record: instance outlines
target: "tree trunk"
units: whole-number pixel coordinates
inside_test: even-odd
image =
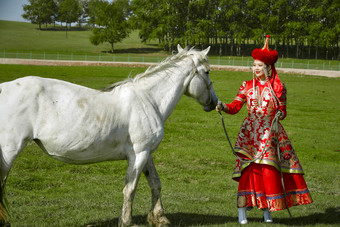
[[[235,39],[231,38],[231,47],[230,45],[231,56],[233,56],[234,40]]]
[[[296,49],[296,58],[299,58],[299,42],[298,38],[295,39]]]
[[[223,49],[222,43],[223,45],[223,38],[221,37],[218,39],[220,40],[219,47],[219,56],[222,56],[223,52],[222,47]]]
[[[318,59],[318,44],[316,47],[315,55],[315,59]]]

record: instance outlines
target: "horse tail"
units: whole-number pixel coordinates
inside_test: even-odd
[[[5,195],[5,185],[6,179],[5,181],[6,176],[4,176],[3,166],[2,157],[3,157],[1,147],[0,149],[0,155],[1,159],[0,160],[0,225],[5,224],[7,221],[7,209]]]

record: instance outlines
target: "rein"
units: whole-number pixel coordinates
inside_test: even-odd
[[[278,111],[273,119],[270,130],[269,135],[271,135],[273,131],[277,132],[276,140],[277,148],[277,152],[279,164],[279,168],[281,177],[281,181],[283,189],[285,204],[286,207],[289,214],[290,218],[292,218],[292,216],[288,206],[286,193],[281,165],[281,160],[279,146],[279,137],[278,128],[279,118],[280,116]],[[266,151],[266,149],[269,139],[266,142],[264,148],[258,157],[254,159],[250,160],[248,160],[244,159],[237,155],[232,145],[227,132],[222,114],[223,113],[219,112],[221,118],[222,124],[225,134],[230,146],[233,153],[240,162],[249,163],[255,162],[257,160],[261,158],[261,160],[263,155]]]
[[[211,80],[209,81],[207,81],[203,75],[199,72],[192,57],[191,58],[191,59],[195,68],[195,69],[190,77],[191,77],[190,82],[194,77],[196,73],[204,82],[206,86],[209,91],[209,99],[208,104],[205,105],[209,105],[209,102],[210,104],[212,100],[212,96],[210,91],[213,84]],[[209,72],[208,73],[209,75]]]
[[[246,163],[251,163],[256,161],[260,159],[262,159],[263,154],[266,152],[266,148],[269,140],[267,140],[264,147],[265,149],[262,150],[260,154],[257,158],[251,160],[247,160],[242,158],[238,156],[234,149],[235,149],[232,145],[227,132],[224,121],[223,117],[221,112],[219,112],[221,119],[223,128],[227,139],[232,150],[234,155],[239,159],[239,161]],[[269,134],[271,135],[272,132],[276,130],[278,130],[278,125],[277,127],[279,115],[277,113],[276,115],[272,121],[272,122]],[[238,149],[237,147],[236,149]]]

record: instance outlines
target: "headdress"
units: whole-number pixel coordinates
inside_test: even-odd
[[[267,65],[271,65],[271,75],[266,75],[266,78],[272,90],[277,98],[281,97],[282,93],[283,87],[276,70],[274,66],[274,63],[276,63],[278,59],[278,52],[275,50],[271,50],[268,46],[269,39],[270,35],[267,35],[265,43],[262,49],[254,49],[252,53],[252,58],[253,56],[254,60],[259,60],[263,62]],[[255,79],[254,70],[253,72],[253,81],[254,93],[256,97],[257,95],[255,89]]]
[[[276,50],[272,50],[268,47],[269,37],[271,36],[267,35],[265,43],[262,49],[254,49],[252,53],[252,58],[253,56],[254,60],[260,60],[267,64],[268,65],[272,65],[277,62],[278,58],[278,53]]]

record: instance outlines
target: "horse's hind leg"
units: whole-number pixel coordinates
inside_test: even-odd
[[[170,225],[170,223],[168,219],[164,216],[164,211],[161,200],[161,183],[157,172],[153,162],[153,161],[151,154],[143,170],[143,172],[146,177],[151,190],[152,196],[152,203],[151,210],[147,218],[149,225],[154,226],[166,226]]]

